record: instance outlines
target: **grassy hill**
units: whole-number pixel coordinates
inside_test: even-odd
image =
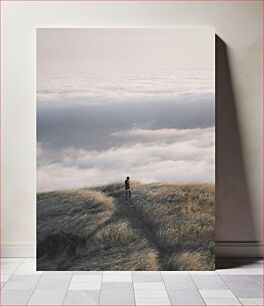
[[[133,183],[132,188],[132,199],[125,200],[123,184],[113,184],[76,190],[58,191],[37,194],[37,232],[38,270],[45,270],[199,270],[214,269],[214,184],[147,184]]]

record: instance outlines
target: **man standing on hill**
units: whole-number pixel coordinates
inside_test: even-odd
[[[131,198],[130,183],[129,179],[131,178],[127,177],[125,181],[125,190],[126,200],[129,198],[127,197]]]

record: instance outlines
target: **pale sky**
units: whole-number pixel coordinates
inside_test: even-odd
[[[73,73],[106,70],[130,70],[138,69],[142,70],[155,69],[214,69],[214,35],[213,31],[206,29],[136,29],[86,29],[37,29],[37,61],[38,75],[45,73]]]

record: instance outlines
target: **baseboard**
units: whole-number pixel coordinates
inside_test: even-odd
[[[216,256],[219,257],[263,257],[263,242],[216,242]],[[36,257],[36,246],[34,243],[26,242],[20,243],[4,243],[1,247],[1,257]]]
[[[216,242],[216,247],[215,252],[217,257],[263,257],[263,243],[254,241],[255,242]]]
[[[36,257],[36,247],[35,243],[25,242],[22,242],[18,243],[3,243],[1,246],[1,257]]]

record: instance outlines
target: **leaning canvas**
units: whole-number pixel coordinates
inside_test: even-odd
[[[215,95],[214,72],[214,34],[211,29],[157,28],[148,29],[116,28],[45,29],[37,29],[37,270],[211,270],[215,268],[214,240],[215,218]]]

